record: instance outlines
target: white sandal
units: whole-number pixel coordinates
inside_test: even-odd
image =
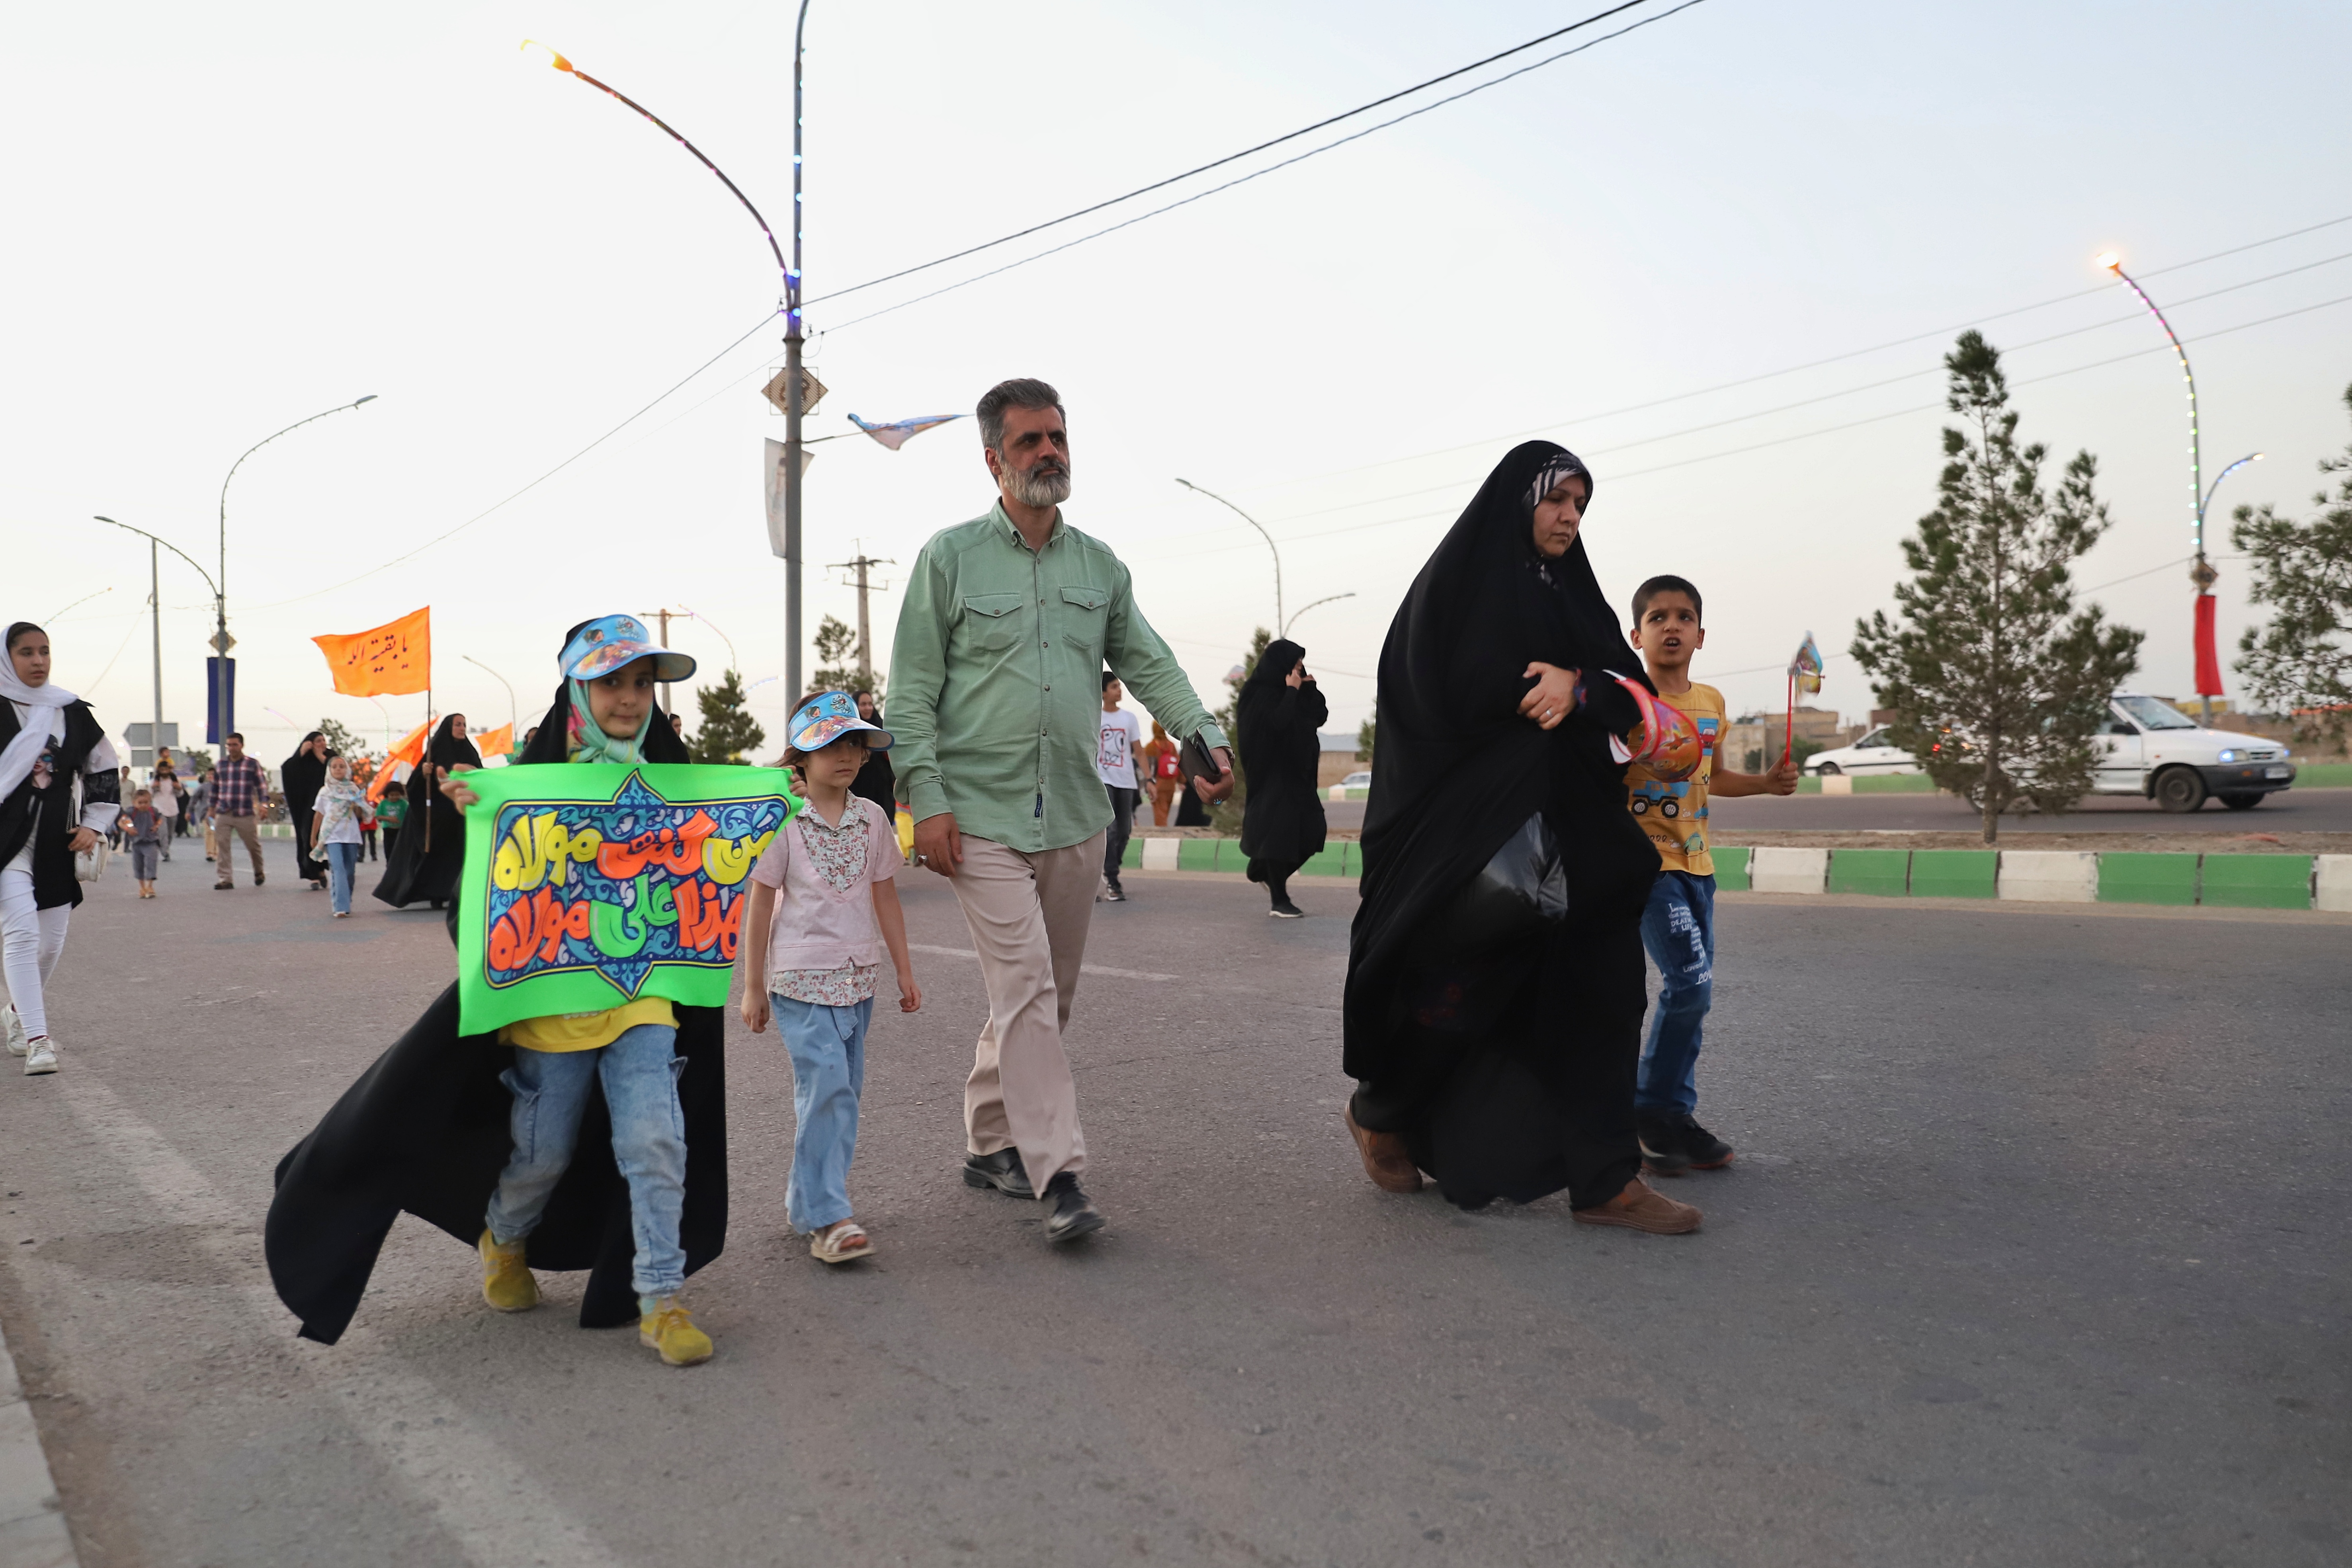
[[[850,1263],[872,1257],[876,1250],[866,1232],[855,1220],[845,1220],[813,1234],[810,1247],[812,1257],[829,1265]]]

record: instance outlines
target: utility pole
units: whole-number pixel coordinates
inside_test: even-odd
[[[894,559],[872,558],[865,555],[861,547],[859,555],[849,563],[833,563],[833,568],[854,572],[857,595],[856,660],[860,679],[871,683],[872,674],[869,595],[871,591],[888,591],[888,584],[873,584],[869,577],[870,568],[896,563]]]
[[[803,634],[802,595],[802,496],[803,387],[802,362],[803,333],[801,310],[803,223],[803,42],[809,0],[802,0],[796,23],[793,63],[792,258],[786,272],[786,419],[784,489],[787,576],[785,612],[786,657],[785,673],[788,689],[796,698],[801,689]]]
[[[161,755],[163,735],[161,667],[160,610],[160,548],[157,541],[151,537],[151,607],[153,641],[153,712],[151,740],[151,781],[156,761]]]

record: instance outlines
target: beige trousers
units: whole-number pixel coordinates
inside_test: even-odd
[[[951,879],[978,953],[989,1008],[964,1095],[969,1151],[977,1155],[1016,1147],[1030,1180],[1040,1194],[1057,1173],[1084,1171],[1085,1152],[1073,1079],[1061,1039],[1074,1001],[1094,900],[1100,882],[1104,837],[1099,833],[1080,845],[1037,853],[1017,851],[992,841],[963,836],[961,865]]]
[[[247,850],[255,880],[257,886],[265,875],[256,815],[244,816],[216,816],[214,819],[217,881],[225,886],[233,882],[232,861],[236,840],[241,839]]]

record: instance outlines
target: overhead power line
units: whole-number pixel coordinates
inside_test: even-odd
[[[1255,145],[1003,237],[809,299],[803,303],[812,305],[844,297],[981,253],[1109,208],[1288,142],[1403,99],[1646,4],[1652,0],[1627,0],[1621,4],[1454,69]]]

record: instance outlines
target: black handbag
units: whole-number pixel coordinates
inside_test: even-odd
[[[1558,841],[1541,812],[1531,815],[1495,853],[1482,869],[1449,904],[1437,927],[1454,951],[1474,952],[1523,941],[1567,921],[1570,901]]]

